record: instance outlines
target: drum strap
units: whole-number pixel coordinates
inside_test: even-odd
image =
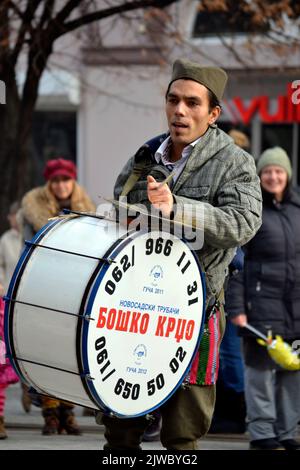
[[[206,309],[206,319],[209,319],[215,312],[215,311],[219,309],[221,305],[225,303],[225,293],[224,288],[222,288],[217,296],[213,297],[210,301]]]
[[[224,304],[225,302],[225,295],[224,286],[220,291],[217,297],[216,301],[220,304]]]
[[[146,162],[144,161],[145,162],[135,163],[132,171],[124,185],[120,196],[123,197],[127,196],[128,194],[134,186],[141,176],[145,167],[146,167]]]
[[[165,133],[155,137],[149,141],[140,148],[136,154],[134,158],[134,164],[133,169],[122,189],[121,196],[127,196],[141,176],[146,167],[149,165],[149,162],[154,161],[154,156],[156,151],[169,134]]]

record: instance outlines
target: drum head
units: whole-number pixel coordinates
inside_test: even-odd
[[[114,246],[107,255],[114,262],[103,266],[94,282],[86,303],[86,319],[83,323],[80,338],[81,363],[82,371],[90,376],[84,379],[91,399],[100,407],[120,417],[133,417],[145,414],[160,406],[175,392],[187,375],[201,338],[204,320],[204,304],[205,294],[204,280],[196,257],[185,242],[174,236],[157,232],[143,233],[139,232],[127,237]]]

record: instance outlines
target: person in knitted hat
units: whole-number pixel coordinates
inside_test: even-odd
[[[279,335],[290,345],[300,337],[300,197],[291,186],[292,170],[290,160],[285,150],[279,147],[273,147],[264,151],[258,161],[257,170],[261,181],[263,200],[262,226],[252,240],[244,247],[245,257],[243,272],[230,279],[227,291],[227,310],[233,323],[242,328],[248,322],[267,336],[270,329],[273,337]],[[300,371],[288,371],[275,364],[268,354],[245,329],[240,329],[243,336],[245,367],[245,392],[250,449],[261,450],[274,450],[279,449],[300,450],[300,443],[295,439],[300,415],[299,391],[300,387]]]
[[[47,223],[49,219],[56,216],[65,208],[73,210],[86,212],[95,211],[95,206],[86,192],[76,181],[77,171],[74,162],[63,158],[58,158],[47,161],[44,170],[44,176],[47,183],[43,186],[35,188],[26,193],[21,202],[21,209],[18,217],[22,224],[22,230],[24,239],[30,239]],[[41,396],[42,408],[42,412],[44,419],[44,425],[42,431],[42,435],[50,435],[65,432],[68,434],[77,435],[81,433],[73,412],[74,406],[68,403],[45,396]]]
[[[277,146],[276,147],[270,148],[264,151],[257,162],[257,172],[260,176],[263,189],[268,192],[274,194],[275,200],[280,201],[283,199],[284,193],[290,183],[292,176],[292,169],[290,160],[285,150]]]
[[[210,341],[207,336],[203,337],[190,369],[185,378],[185,387],[179,386],[173,394],[160,408],[161,421],[160,438],[163,446],[168,449],[179,450],[197,449],[197,440],[207,433],[211,422],[215,401],[215,384],[217,379],[219,348],[225,325],[223,302],[223,286],[228,266],[235,253],[236,247],[245,243],[254,236],[261,223],[261,190],[253,158],[234,143],[228,135],[217,127],[216,123],[221,111],[221,102],[228,78],[225,71],[217,67],[205,67],[198,63],[184,59],[179,59],[174,62],[171,76],[165,96],[165,111],[169,131],[146,142],[127,163],[116,180],[114,194],[116,200],[126,197],[129,204],[142,203],[146,209],[158,209],[165,219],[173,219],[177,226],[194,223],[204,237],[204,245],[195,252],[206,276],[205,319],[205,331],[209,332]],[[147,416],[119,419],[113,416],[99,414],[96,421],[105,425],[106,448],[138,450],[149,423]],[[162,343],[162,355],[166,354]]]

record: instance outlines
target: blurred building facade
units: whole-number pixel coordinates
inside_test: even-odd
[[[300,185],[300,46],[291,45],[293,34],[298,34],[291,24],[286,25],[290,40],[273,31],[250,31],[246,18],[237,18],[235,23],[229,23],[229,17],[224,14],[205,15],[198,10],[198,0],[182,0],[171,6],[163,15],[153,10],[131,23],[124,17],[101,23],[100,29],[90,26],[83,45],[71,45],[77,57],[77,69],[64,71],[64,60],[58,61],[52,74],[43,76],[35,122],[34,145],[37,156],[43,154],[45,159],[57,152],[76,160],[79,168],[79,180],[89,191],[96,203],[100,202],[99,196],[111,196],[113,184],[119,171],[130,155],[149,138],[166,130],[164,111],[164,96],[174,58],[185,57],[205,65],[219,65],[229,73],[229,82],[222,105],[223,111],[218,125],[227,131],[233,127],[245,131],[251,139],[251,151],[256,159],[265,148],[276,145],[284,147],[290,156],[294,172],[294,183]]]

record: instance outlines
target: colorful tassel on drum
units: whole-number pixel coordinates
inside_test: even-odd
[[[192,365],[190,373],[190,383],[200,385],[211,385],[216,383],[218,374],[219,364],[219,349],[221,337],[220,336],[220,326],[219,322],[220,318],[220,312],[216,311],[205,324],[203,334],[198,351]]]

